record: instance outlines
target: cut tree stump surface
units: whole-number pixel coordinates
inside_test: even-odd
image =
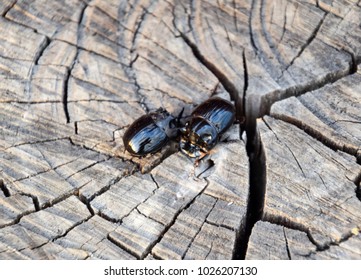
[[[5,0],[0,5],[0,259],[361,259],[361,82],[361,2],[355,0],[209,1],[35,0]],[[220,96],[235,103],[237,121],[208,156],[195,165],[194,160],[179,152],[176,141],[166,144],[160,152],[141,158],[133,157],[125,151],[122,139],[125,131],[134,120],[162,106],[176,116],[184,109],[184,116],[189,116],[194,107],[212,96]]]

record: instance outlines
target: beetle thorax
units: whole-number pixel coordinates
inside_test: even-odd
[[[209,150],[213,148],[218,141],[218,136],[217,129],[205,119],[201,117],[194,117],[191,121],[187,123],[185,128],[181,130],[182,135],[180,143],[180,150],[191,157],[199,157],[201,153],[208,153]]]

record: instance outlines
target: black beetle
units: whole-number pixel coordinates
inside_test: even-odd
[[[191,115],[190,119],[186,122],[185,127],[181,128],[181,132],[180,147],[181,151],[191,157],[203,158],[218,142],[223,133],[232,125],[235,120],[235,108],[233,104],[219,97],[215,97],[207,100],[195,108]]]
[[[178,131],[179,115],[178,119],[174,117],[162,108],[160,108],[154,112],[142,116],[133,122],[125,132],[123,138],[123,142],[126,150],[131,154],[139,157],[144,156],[149,153],[154,153],[161,149],[169,140],[177,136]]]

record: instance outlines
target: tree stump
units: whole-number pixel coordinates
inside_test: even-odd
[[[361,60],[361,1],[353,0],[202,1],[46,0],[8,0],[0,2],[0,123],[0,259],[361,259],[361,97],[359,64]],[[233,101],[237,110],[237,121],[213,150],[196,167],[194,160],[179,152],[176,141],[172,141],[159,152],[142,158],[133,157],[125,151],[122,136],[129,125],[140,116],[162,107],[177,116],[184,108],[184,116],[189,116],[194,107],[214,95]]]

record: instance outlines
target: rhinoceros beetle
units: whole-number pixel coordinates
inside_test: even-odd
[[[144,115],[132,123],[125,133],[123,138],[124,146],[129,153],[135,156],[144,156],[149,153],[154,153],[161,149],[169,140],[177,138],[180,135],[179,145],[182,152],[191,157],[195,157],[199,159],[206,155],[219,141],[223,133],[232,125],[235,120],[235,106],[230,102],[218,97],[213,97],[198,105],[193,111],[184,126],[180,125],[180,121],[182,113],[176,118],[169,114],[166,110],[161,108],[154,112]]]
[[[134,156],[144,156],[150,153],[154,153],[161,149],[171,139],[175,138],[178,133],[178,127],[179,119],[177,119],[170,114],[163,108],[160,108],[154,112],[144,115],[139,118],[132,123],[125,132],[123,139],[124,146],[127,151]]]
[[[181,151],[191,157],[202,157],[208,153],[219,141],[223,133],[232,125],[235,120],[235,108],[232,103],[218,97],[214,97],[207,100],[195,108],[191,115],[190,119],[186,122],[185,126],[180,129],[181,133],[180,146]]]

